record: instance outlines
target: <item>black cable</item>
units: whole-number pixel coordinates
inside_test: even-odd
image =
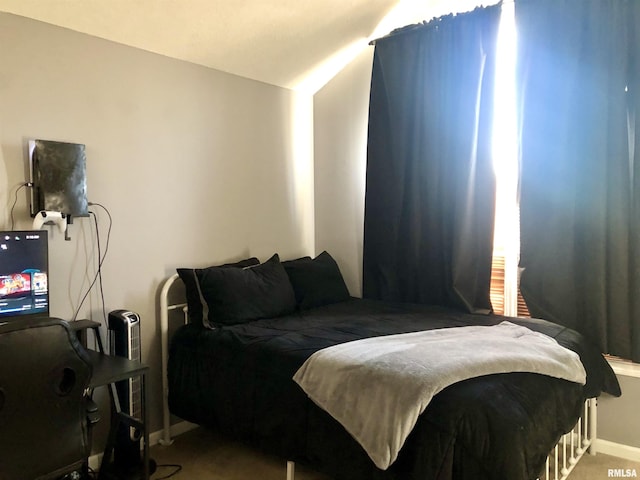
[[[106,325],[107,320],[106,313],[104,297],[104,292],[101,269],[102,257],[100,241],[99,227],[97,219],[97,215],[93,212],[90,212],[93,217],[96,231],[96,239],[98,255],[99,263],[98,273],[99,285],[101,300],[103,314],[103,318]]]
[[[111,215],[107,209],[100,204],[94,203],[89,203],[89,205],[95,205],[100,207],[105,210],[109,218],[109,225],[107,235],[107,239],[104,254],[101,254],[100,249],[100,244],[97,219],[95,212],[90,211],[89,213],[93,215],[96,226],[96,231],[98,251],[98,259],[99,261],[97,271],[92,282],[85,293],[73,316],[72,321],[75,321],[79,313],[81,308],[90,292],[98,279],[100,279],[101,291],[102,298],[103,312],[106,322],[106,314],[104,306],[104,296],[102,286],[101,268],[107,254],[108,250],[112,226],[113,221]]]
[[[167,475],[162,477],[158,477],[153,480],[164,480],[169,478],[175,475],[181,471],[182,470],[182,466],[178,464],[161,464],[156,466],[156,468],[165,467],[172,467],[177,469]]]
[[[90,202],[89,205],[93,206],[97,206],[103,209],[107,215],[109,219],[109,224],[107,233],[107,237],[104,254],[100,262],[100,267],[106,257],[109,247],[111,232],[113,222],[112,217],[110,213],[107,208],[102,205],[98,203],[94,203]],[[98,241],[99,244],[99,238]]]
[[[18,200],[18,194],[21,189],[25,187],[30,186],[30,183],[27,182],[22,184],[16,189],[14,202],[10,210],[11,227],[10,230],[14,230],[14,223],[15,225],[14,216],[14,210]]]
[[[103,209],[106,213],[109,219],[109,225],[107,233],[107,237],[104,254],[100,257],[100,238],[98,229],[97,217],[94,212],[94,219],[96,227],[97,244],[98,252],[98,258],[100,258],[98,273],[99,273],[99,280],[102,304],[103,313],[103,317],[106,325],[107,319],[104,297],[104,292],[101,269],[102,263],[103,263],[108,251],[111,233],[112,223],[113,225],[112,217],[108,209],[101,204],[97,203],[90,203],[90,205],[94,205],[99,207]]]
[[[76,320],[80,310],[86,299],[93,287],[97,280],[100,273],[101,268],[101,264],[99,260],[98,268],[94,277],[93,280],[89,286],[75,312],[71,321],[75,321]],[[90,212],[88,213],[92,213],[94,212]]]

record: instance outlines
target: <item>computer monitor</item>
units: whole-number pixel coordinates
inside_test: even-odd
[[[48,235],[46,230],[34,230],[32,231],[8,231],[0,232],[0,323],[29,316],[49,316],[48,261]]]

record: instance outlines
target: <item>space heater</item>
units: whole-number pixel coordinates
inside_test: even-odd
[[[131,360],[141,361],[141,347],[140,318],[138,314],[127,310],[113,310],[108,316],[109,354],[124,357]],[[114,448],[114,466],[118,471],[125,472],[137,469],[141,465],[140,444],[142,433],[136,428],[120,425]],[[142,378],[139,376],[125,380],[116,382],[116,389],[121,410],[136,419],[140,419],[142,412]]]

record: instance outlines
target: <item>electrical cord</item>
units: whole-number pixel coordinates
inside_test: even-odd
[[[106,212],[109,219],[109,225],[108,227],[106,244],[104,253],[101,252],[101,248],[99,231],[97,217],[94,211],[88,211],[93,216],[96,229],[96,241],[98,253],[98,267],[92,282],[89,286],[82,299],[73,316],[72,321],[75,321],[86,299],[96,282],[99,280],[103,314],[105,322],[107,321],[105,306],[101,271],[102,265],[106,257],[108,251],[113,220],[111,215],[107,208],[100,204],[88,202],[91,206],[95,205],[101,208]]]
[[[101,268],[103,262],[106,257],[109,248],[109,244],[111,233],[111,228],[113,223],[111,215],[107,208],[101,204],[95,203],[89,203],[90,205],[94,205],[99,207],[103,209],[106,213],[109,219],[109,225],[107,233],[107,237],[104,254],[101,256],[100,236],[98,230],[98,226],[97,217],[94,212],[93,215],[96,229],[96,233],[98,254],[98,258],[101,258],[98,271],[99,275],[99,281],[103,314],[103,318],[105,323],[107,322],[107,318],[104,297],[104,291]]]
[[[102,278],[102,273],[101,268],[102,260],[100,260],[98,271],[99,288],[100,292],[103,315],[103,318],[106,324],[106,313],[104,297],[104,290]],[[100,259],[102,258],[100,240],[99,227],[96,214],[94,212],[90,212],[93,218],[95,226],[96,232],[96,241],[97,245],[98,257]]]
[[[18,200],[18,194],[22,188],[33,185],[29,182],[27,182],[22,184],[16,189],[14,201],[11,207],[10,212],[11,226],[10,230],[14,230],[15,221],[14,218],[14,210]]]
[[[100,299],[102,302],[102,316],[106,324],[107,316],[104,304],[104,288],[102,284],[102,260],[99,261],[98,268],[98,283],[100,287]],[[100,247],[100,232],[98,226],[98,218],[94,212],[90,212],[93,218],[93,222],[96,228],[96,244],[98,251],[98,258],[101,259],[102,257],[102,253]]]
[[[161,464],[156,466],[158,467],[156,468],[167,467],[172,467],[176,469],[172,472],[166,475],[161,477],[157,477],[157,478],[153,480],[164,480],[174,476],[182,470],[182,466],[178,464]]]

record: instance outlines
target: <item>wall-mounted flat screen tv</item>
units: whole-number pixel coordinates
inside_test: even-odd
[[[86,180],[86,162],[85,145],[47,140],[29,140],[29,155],[32,185],[31,215],[35,216],[38,212],[43,210],[63,213],[72,216],[88,216],[88,206]]]
[[[49,316],[48,255],[48,232],[44,230],[36,231],[8,231],[0,232],[0,322],[21,318],[25,316]]]

